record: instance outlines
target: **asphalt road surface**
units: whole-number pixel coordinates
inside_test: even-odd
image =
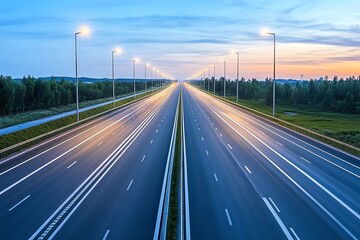
[[[187,84],[183,85],[184,120],[189,192],[191,238],[196,239],[353,239],[360,238],[360,159],[313,140],[255,116],[202,92]]]
[[[142,239],[149,239],[153,237],[167,157],[180,87],[174,84],[166,89],[150,97],[130,105],[45,142],[23,154],[12,156],[10,160],[0,165],[0,239]]]

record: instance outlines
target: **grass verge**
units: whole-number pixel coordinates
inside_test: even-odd
[[[177,239],[178,233],[179,212],[180,206],[179,207],[180,195],[179,188],[180,184],[181,150],[181,126],[182,128],[181,119],[182,114],[181,109],[181,95],[180,98],[178,120],[175,149],[174,157],[173,170],[171,182],[171,187],[169,207],[169,213],[168,218],[166,235],[166,239]]]
[[[36,126],[15,132],[8,134],[0,136],[0,150],[23,142],[37,137],[53,131],[56,131],[56,133],[47,135],[42,138],[32,141],[28,144],[21,145],[13,150],[2,154],[0,154],[0,157],[3,157],[11,153],[19,150],[39,142],[45,139],[70,129],[78,125],[78,124],[73,124],[76,120],[76,115],[73,115],[52,121]],[[118,109],[120,107],[126,104],[140,100],[155,93],[155,92],[146,95],[144,94],[138,95],[136,99],[130,98],[118,101],[115,105],[117,107],[114,109],[113,107],[113,103],[112,103],[80,113],[79,117],[82,121],[80,124],[86,122],[87,119],[92,120],[94,116],[99,116],[103,113],[106,113],[112,110]],[[57,131],[55,130],[65,128],[61,131]],[[65,127],[69,125],[68,129]]]

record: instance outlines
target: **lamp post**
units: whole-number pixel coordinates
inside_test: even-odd
[[[214,83],[213,89],[214,91],[214,95],[215,93],[215,82],[216,84],[215,79],[215,65],[211,65],[213,67],[213,71]]]
[[[238,84],[239,80],[239,52],[235,52],[236,55],[237,53],[237,72],[236,87],[236,103],[238,103],[238,102],[239,96],[238,98],[239,92]]]
[[[224,66],[224,100],[226,97],[226,62],[227,61],[223,60]]]
[[[80,31],[76,32],[74,36],[75,36],[75,63],[76,81],[76,120],[78,123],[79,119],[79,92],[78,87],[79,89],[78,76],[78,58],[77,41],[77,37],[79,34],[83,34],[87,35],[89,33],[89,29],[87,27],[83,27]]]

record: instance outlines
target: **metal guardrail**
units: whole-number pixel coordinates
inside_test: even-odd
[[[172,173],[174,161],[174,157],[176,145],[176,140],[178,124],[178,119],[180,99],[180,93],[179,95],[177,104],[177,108],[174,121],[172,133],[166,165],[162,188],[157,216],[153,240],[166,239],[167,222],[169,214],[169,205],[171,189],[171,185]]]
[[[316,139],[321,141],[322,142],[338,148],[347,152],[355,155],[360,156],[360,149],[356,147],[324,135],[297,125],[287,122],[278,118],[274,117],[242,105],[238,104],[234,102],[223,98],[212,93],[210,93],[201,89],[200,90],[223,101],[247,111],[282,126],[288,128],[297,132]]]
[[[116,110],[120,108],[124,107],[133,103],[141,100],[156,93],[158,91],[155,91],[151,93],[131,101],[131,102],[126,103],[116,107],[97,114],[92,116],[85,119],[80,120],[79,122],[75,122],[62,127],[51,131],[40,135],[13,145],[2,149],[0,149],[0,159],[10,154],[32,145],[46,139],[63,132],[70,129],[99,117],[108,113]],[[111,104],[113,103],[108,103]]]

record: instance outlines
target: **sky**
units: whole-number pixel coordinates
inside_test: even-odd
[[[136,77],[143,78],[146,63],[177,79],[185,79],[215,64],[215,77],[223,76],[223,59],[227,62],[227,78],[236,79],[236,56],[233,51],[240,52],[240,77],[264,79],[273,75],[273,36],[261,36],[260,31],[265,28],[276,34],[276,77],[284,79],[298,79],[304,74],[304,79],[317,78],[327,75],[331,78],[335,75],[343,77],[360,75],[360,0],[354,0],[188,0],[156,0],[152,1],[140,0],[81,0],[30,0],[1,1],[0,8],[0,74],[11,76],[15,78],[30,75],[37,77],[54,76],[75,76],[74,51],[74,33],[84,26],[88,26],[91,30],[89,36],[78,35],[78,56],[79,76],[102,78],[111,78],[111,51],[117,47],[122,47],[123,53],[115,55],[116,77],[132,77],[132,60],[136,57],[142,60],[136,64]],[[209,75],[213,75],[212,67]]]

